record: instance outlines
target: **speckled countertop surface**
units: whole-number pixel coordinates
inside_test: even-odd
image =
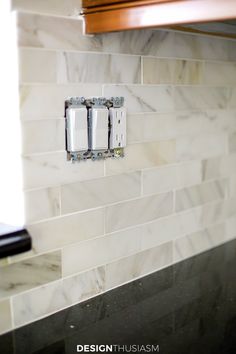
[[[32,353],[69,354],[76,353],[76,345],[81,344],[159,344],[159,353],[168,354],[189,354],[194,353],[219,354],[236,354],[236,241],[232,241],[226,244],[133,282],[85,302],[69,308],[44,319],[23,327],[0,337],[0,352],[4,354],[28,354]]]

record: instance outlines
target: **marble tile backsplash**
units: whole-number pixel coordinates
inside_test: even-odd
[[[42,0],[38,1],[12,0],[13,9],[18,10],[19,79],[25,212],[26,224],[33,239],[33,251],[0,261],[0,333],[36,320],[71,305],[218,245],[236,236],[236,41],[221,38],[153,29],[89,36],[83,35],[82,22],[78,15],[80,8],[80,0]],[[82,96],[115,95],[124,95],[128,113],[127,122],[127,134],[128,142],[124,159],[74,164],[67,162],[64,147],[64,102],[66,97],[72,95]]]

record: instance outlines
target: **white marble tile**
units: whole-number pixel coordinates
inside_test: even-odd
[[[115,262],[111,263],[106,266],[105,284],[106,290],[113,288],[149,273],[153,272],[168,265],[172,263],[172,242],[169,242],[151,249],[136,254],[119,260]]]
[[[234,87],[233,87],[229,89],[229,93],[228,108],[233,109],[235,109],[236,107],[236,88]]]
[[[194,207],[210,202],[226,198],[228,190],[228,180],[217,180],[219,181],[208,182],[182,189],[176,191],[175,202],[175,207],[177,212]]]
[[[204,86],[198,87],[184,87],[178,86],[180,87],[175,87],[175,107],[177,110],[198,109],[222,109],[226,108],[229,95],[229,89],[222,87],[202,87]]]
[[[232,129],[236,129],[236,112],[231,110],[212,110],[200,111],[196,110],[194,111],[191,110],[187,111],[178,111],[176,115],[176,136],[190,135],[194,135],[208,133],[219,133],[232,131]]]
[[[61,83],[103,83],[141,83],[141,60],[139,56],[116,55],[100,54],[78,53],[64,52],[62,53],[58,53],[58,82]]]
[[[222,133],[203,133],[195,136],[188,135],[180,137],[176,140],[176,160],[179,161],[189,160],[196,159],[206,159],[212,157],[225,155],[227,143],[227,138],[226,134]]]
[[[173,193],[170,192],[152,196],[142,198],[131,201],[125,202],[120,203],[106,208],[105,219],[105,229],[107,233],[112,232],[129,227],[135,225],[144,223],[172,213],[173,211]],[[130,212],[132,209],[132,213]]]
[[[231,175],[229,179],[229,196],[232,197],[236,197],[236,174],[232,175]]]
[[[104,211],[101,209],[97,209],[97,210],[70,215],[51,220],[30,225],[27,228],[29,232],[33,239],[33,247],[36,252],[43,252],[54,249],[62,247],[71,243],[74,243],[95,237],[100,236],[104,234]]]
[[[203,208],[199,207],[176,214],[171,215],[146,224],[142,226],[141,243],[141,250],[152,248],[158,245],[172,240],[197,231],[203,228],[202,221],[202,216]]]
[[[225,230],[225,236],[227,240],[234,239],[236,238],[236,214],[230,218],[226,220],[225,225],[226,223]]]
[[[69,213],[81,210],[93,208],[137,197],[139,197],[141,192],[141,176],[139,171],[134,173],[113,176],[70,184],[61,186],[61,202],[62,214]]]
[[[25,82],[26,83],[56,83],[57,77],[57,56],[56,52],[52,51],[46,51],[30,49],[19,49],[19,79],[21,83]]]
[[[193,234],[184,237],[176,240],[174,243],[174,262],[177,262],[205,251],[214,247],[224,242],[225,242],[225,224],[218,224],[211,227]]]
[[[205,181],[217,178],[230,176],[232,174],[236,174],[236,154],[231,154],[225,156],[208,159],[202,161],[202,165],[203,179]]]
[[[20,103],[21,115],[24,120],[27,119],[27,115],[31,119],[44,119],[48,117],[51,118],[52,116],[56,118],[60,118],[64,117],[65,101],[68,96],[98,96],[102,94],[101,86],[96,84],[64,85],[43,84],[39,85],[25,85],[21,86],[20,91]]]
[[[57,186],[57,188],[41,189],[27,192],[26,191],[24,195],[25,213],[25,219],[27,224],[31,222],[40,221],[40,220],[49,218],[60,215],[60,190]]]
[[[127,118],[127,135],[129,143],[142,142],[154,141],[163,140],[167,140],[172,139],[176,137],[176,119],[174,114],[169,114],[167,113],[163,114],[157,113],[140,113],[138,114],[129,114]]]
[[[21,326],[25,324],[36,320],[42,317],[58,311],[68,306],[79,302],[96,295],[104,289],[104,268],[98,268],[66,279],[54,282],[17,296],[13,297],[13,309],[15,326]]]
[[[11,308],[10,310],[10,300],[8,299],[6,300],[0,301],[0,334],[1,334],[8,331],[12,329]]]
[[[191,185],[197,184],[201,182],[202,175],[201,170],[201,161],[194,161],[176,165],[172,165],[163,167],[159,167],[145,170],[142,172],[143,178],[143,195],[150,194],[159,193],[172,190],[178,188]]]
[[[203,62],[197,61],[162,59],[143,57],[143,79],[145,84],[191,84],[189,85],[201,84],[203,80]]]
[[[169,86],[158,86],[138,85],[134,86],[130,85],[129,86],[121,85],[112,85],[114,86],[105,85],[104,90],[104,96],[125,96],[125,103],[127,110],[127,112],[131,113],[148,112],[157,112],[161,113],[168,112],[172,112],[174,108],[173,101],[173,89]]]
[[[228,144],[229,152],[232,153],[236,152],[236,131],[232,131],[234,132],[230,132],[228,138]]]
[[[121,173],[157,166],[164,165],[175,162],[175,140],[170,140],[168,141],[152,142],[148,143],[128,145],[125,149],[125,157],[119,160],[109,159],[105,161],[105,170],[106,175],[109,175]]]
[[[221,63],[211,62],[207,62],[205,63],[204,74],[204,84],[208,85],[223,86],[232,85],[236,85],[236,64],[234,63]]]
[[[65,276],[99,266],[113,261],[120,258],[136,253],[140,250],[140,241],[142,229],[139,227],[135,227],[130,229],[118,232],[94,239],[67,246],[62,251],[62,258],[63,276]]]
[[[29,155],[23,157],[24,181],[24,189],[42,188],[54,186],[57,186],[61,184],[71,183],[83,180],[102,177],[104,174],[104,161],[88,161],[74,164],[66,159],[66,152],[57,152],[59,153],[54,153],[38,155]]]
[[[59,250],[55,252],[49,253],[35,257],[32,257],[22,261],[0,268],[0,276],[1,280],[0,285],[0,298],[8,297],[29,289],[42,285],[61,278],[61,254]]]
[[[78,16],[79,13],[81,9],[81,0],[42,0],[38,1],[18,0],[12,0],[12,8],[21,11],[30,11],[36,13],[59,15],[68,16]]]
[[[45,152],[60,151],[65,151],[65,119],[51,119],[49,120],[36,120],[32,121],[22,122],[22,152],[25,154],[41,153]]]
[[[236,205],[236,198],[229,198],[231,199],[221,201],[217,201],[212,203],[209,203],[203,206],[202,221],[203,225],[215,225],[216,223],[223,222],[228,218],[229,218],[235,215]]]

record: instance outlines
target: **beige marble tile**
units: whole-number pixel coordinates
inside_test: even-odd
[[[225,228],[225,236],[227,240],[234,239],[236,238],[236,215],[233,215],[232,217],[226,220],[225,225],[226,225]]]
[[[194,136],[188,135],[181,137],[177,138],[176,143],[176,161],[182,161],[196,159],[205,159],[213,157],[225,155],[227,144],[227,135],[224,133],[204,133]]]
[[[154,112],[162,113],[169,112],[173,112],[174,108],[173,93],[173,89],[169,86],[164,86],[132,85],[114,85],[110,86],[106,84],[103,91],[104,96],[125,96],[125,103],[128,113]]]
[[[58,82],[63,83],[105,83],[141,83],[141,61],[140,57],[136,56],[118,55],[98,54],[80,53],[65,52],[61,53],[58,53]]]
[[[227,177],[231,175],[236,173],[236,154],[232,154],[224,156],[207,159],[202,161],[202,166],[203,180],[206,181],[212,179],[223,177]]]
[[[59,250],[55,252],[49,253],[35,257],[32,257],[27,259],[7,266],[0,269],[0,276],[1,280],[0,285],[0,298],[8,297],[29,289],[42,285],[61,278],[61,254]]]
[[[232,131],[234,132],[230,132],[228,138],[228,145],[229,151],[230,153],[234,152],[232,153],[236,152],[236,131]]]
[[[225,224],[218,224],[206,229],[190,235],[184,237],[176,240],[174,243],[174,262],[177,262],[205,251],[214,247],[224,242],[225,242]]]
[[[59,15],[68,16],[77,16],[79,13],[81,9],[81,0],[42,0],[38,1],[18,0],[13,0],[12,5],[13,9],[19,10],[22,11],[30,11],[36,13]]]
[[[219,181],[208,182],[187,188],[182,189],[176,191],[175,203],[175,207],[177,212],[187,209],[213,201],[222,199],[226,198],[228,190],[228,180],[217,180]]]
[[[107,233],[116,231],[120,229],[124,229],[128,227],[147,222],[172,213],[173,211],[173,192],[150,196],[138,199],[131,201],[119,203],[115,205],[106,208],[105,219],[105,229]],[[130,212],[132,209],[132,213]]]
[[[104,289],[104,268],[100,268],[91,270],[85,273],[82,273],[66,279],[54,282],[17,296],[13,297],[13,309],[15,326],[21,326],[25,324],[36,320],[42,317],[58,311],[68,306],[79,302],[96,295]]]
[[[232,175],[231,175],[229,179],[229,196],[232,197],[236,197],[236,174]]]
[[[107,177],[71,184],[61,186],[61,203],[62,213],[69,213],[81,210],[93,208],[137,197],[139,197],[141,192],[141,175],[139,171],[134,173]]]
[[[139,227],[135,227],[130,229],[118,232],[94,239],[67,246],[68,247],[63,248],[62,253],[63,275],[65,276],[99,266],[113,261],[120,258],[136,253],[140,250],[140,241],[142,229]]]
[[[229,95],[228,104],[228,108],[233,109],[235,109],[236,107],[236,88],[234,87],[233,87],[229,89]]]
[[[167,140],[172,139],[176,137],[176,119],[174,114],[145,113],[141,113],[139,114],[129,114],[127,118],[127,135],[129,143],[144,142],[163,140]]]
[[[157,166],[164,165],[175,162],[175,140],[170,140],[168,141],[152,142],[148,143],[128,145],[125,149],[125,157],[119,160],[109,159],[105,161],[105,171],[106,175],[109,175],[121,173]]]
[[[0,334],[1,334],[12,329],[11,308],[10,310],[10,300],[8,299],[6,300],[0,301]]]
[[[21,116],[24,120],[31,119],[42,119],[55,117],[56,118],[60,118],[64,117],[65,101],[68,96],[98,96],[102,94],[101,85],[92,84],[68,85],[64,85],[42,84],[40,85],[25,85],[21,86],[20,91],[20,102]]]
[[[175,88],[175,106],[177,110],[198,109],[223,109],[227,107],[227,105],[229,94],[229,89],[222,87],[182,87],[180,86]]]
[[[65,151],[65,119],[51,119],[49,120],[36,120],[32,121],[22,122],[22,149],[24,154],[28,154],[48,152],[59,151]]]
[[[36,252],[43,252],[54,249],[62,247],[71,243],[74,243],[85,240],[90,239],[97,236],[102,236],[104,233],[104,210],[98,208],[97,210],[75,214],[54,219],[47,221],[29,225],[27,228],[33,239],[33,247]]]
[[[204,84],[209,85],[222,86],[231,85],[235,85],[236,83],[236,64],[234,63],[221,63],[211,62],[207,62],[205,63],[204,74]]]
[[[194,161],[176,165],[172,165],[163,167],[159,167],[145,170],[142,172],[143,178],[143,195],[149,194],[160,193],[165,191],[169,191],[174,189],[196,184],[200,183],[202,178],[201,167],[201,161]]]
[[[71,183],[83,180],[102,177],[104,174],[104,161],[84,161],[78,164],[74,164],[66,159],[66,152],[57,152],[59,153],[54,153],[38,155],[31,155],[23,157],[24,180],[24,189],[45,188],[53,186],[56,186],[67,183]]]
[[[27,224],[31,222],[40,221],[40,220],[49,218],[60,215],[60,190],[57,186],[57,188],[52,188],[35,190],[33,191],[25,192],[24,196],[25,212],[25,219]]]
[[[31,49],[19,49],[19,79],[21,83],[48,83],[46,82],[52,83],[56,83],[57,77],[57,56],[56,52],[52,51],[46,51]]]
[[[199,61],[176,60],[164,59],[160,59],[144,57],[143,60],[143,79],[145,84],[187,84],[192,85],[197,84],[201,84],[203,79],[203,63]]]
[[[106,266],[105,285],[106,289],[110,289],[118,286],[125,283],[149,273],[153,272],[168,265],[172,263],[172,242],[169,242],[151,249],[136,254],[119,260],[115,262],[111,263]]]

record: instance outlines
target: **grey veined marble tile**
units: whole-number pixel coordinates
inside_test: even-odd
[[[220,181],[215,181],[201,184],[187,188],[182,189],[176,191],[176,210],[177,212],[213,201],[216,200],[223,199],[227,196],[228,188],[228,180],[218,180]]]
[[[57,279],[61,278],[61,255],[60,251],[54,252],[35,257],[32,257],[17,263],[7,266],[0,268],[0,298],[7,297],[32,288],[36,287]]]
[[[73,83],[77,82],[96,83],[141,83],[141,61],[140,57],[123,55],[93,54],[75,53],[64,52],[62,53],[58,53],[58,82],[63,83]]]
[[[10,300],[8,299],[6,300],[0,301],[0,334],[5,332],[11,329],[12,327],[11,311],[10,306]]]

